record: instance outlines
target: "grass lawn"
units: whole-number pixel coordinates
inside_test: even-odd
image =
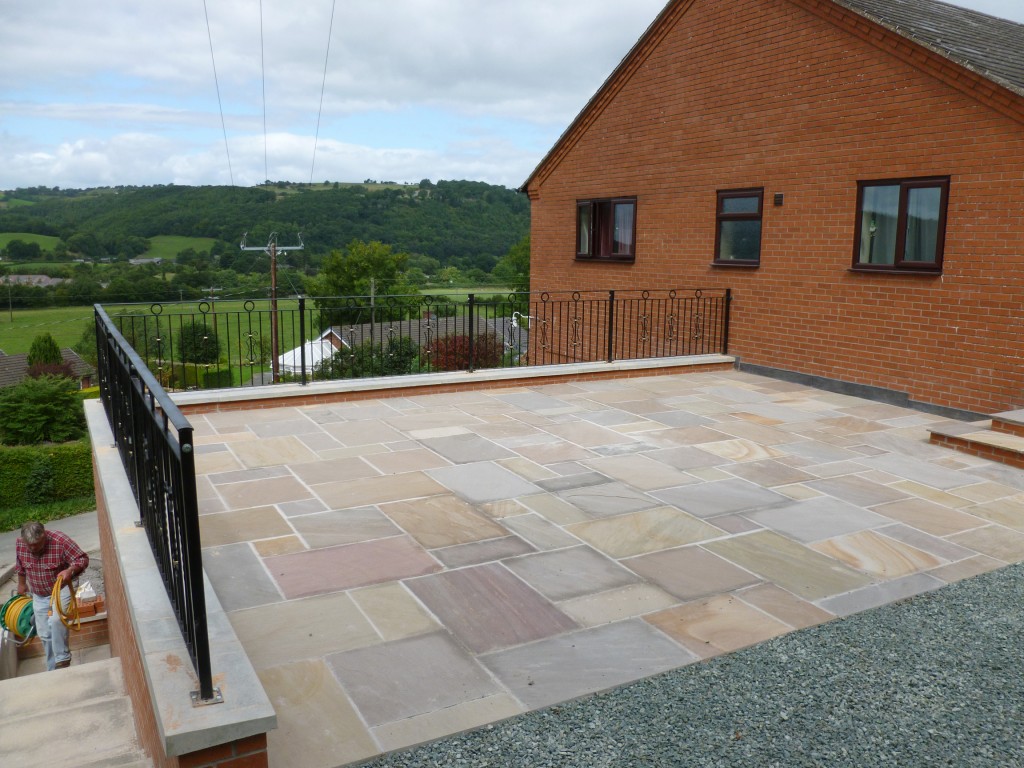
[[[152,247],[142,255],[141,258],[162,258],[173,262],[179,252],[191,248],[198,252],[210,250],[215,241],[215,238],[174,236],[156,236],[149,239]]]
[[[92,322],[93,311],[91,306],[86,306],[34,309],[14,309],[12,314],[4,306],[0,295],[0,348],[7,354],[28,353],[34,338],[42,333],[49,332],[57,342],[59,348],[71,347],[79,341],[86,323]]]
[[[26,243],[37,243],[41,249],[51,252],[59,241],[59,238],[52,236],[48,236],[29,233],[12,233],[6,232],[0,234],[0,249],[6,247],[9,242],[13,240],[20,240]]]

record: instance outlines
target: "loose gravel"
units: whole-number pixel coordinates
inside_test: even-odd
[[[388,754],[364,764],[373,768],[521,767],[582,768],[653,766],[784,768],[808,766],[866,768],[1024,766],[1024,567],[1021,563],[896,603],[787,635],[729,655],[698,663],[604,693],[534,712],[410,750]]]

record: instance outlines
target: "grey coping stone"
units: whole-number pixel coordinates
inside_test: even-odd
[[[533,709],[609,688],[692,663],[697,657],[642,620],[632,619],[559,636],[521,647],[480,656],[480,660],[526,706]]]
[[[742,479],[728,479],[692,485],[688,485],[651,492],[655,498],[702,518],[707,518],[719,515],[746,512],[792,502],[790,498]]]
[[[483,503],[538,493],[542,489],[505,468],[489,462],[479,462],[429,470],[425,473],[464,499],[475,504]]]

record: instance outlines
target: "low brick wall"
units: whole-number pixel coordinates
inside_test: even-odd
[[[107,614],[105,610],[100,614],[82,618],[80,629],[69,631],[69,649],[73,651],[108,644],[109,636]],[[19,661],[44,655],[44,650],[38,637],[33,637],[30,641],[18,647],[17,656]]]

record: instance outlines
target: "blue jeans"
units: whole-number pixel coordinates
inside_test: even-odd
[[[47,670],[54,670],[58,662],[69,661],[71,656],[68,646],[68,629],[57,614],[50,615],[51,595],[41,596],[32,594],[35,628],[45,650]],[[66,610],[70,602],[70,590],[66,586],[61,589],[61,598],[62,606]]]

